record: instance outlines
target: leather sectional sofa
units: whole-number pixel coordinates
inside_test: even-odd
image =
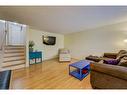
[[[105,53],[102,60],[99,62],[92,62],[90,65],[91,69],[90,76],[90,81],[93,88],[102,89],[127,89],[127,52],[126,52],[122,50],[122,53],[121,51],[118,53]],[[106,64],[104,62],[105,58],[106,60],[109,59],[118,59],[119,61],[120,62],[116,65]]]

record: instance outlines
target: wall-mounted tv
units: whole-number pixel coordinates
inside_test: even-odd
[[[43,36],[43,43],[47,45],[55,45],[56,41],[56,37],[52,36]]]

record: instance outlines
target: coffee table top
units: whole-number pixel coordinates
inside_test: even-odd
[[[79,69],[82,69],[87,66],[91,64],[90,63],[91,61],[86,60],[82,60],[71,64],[68,65]]]

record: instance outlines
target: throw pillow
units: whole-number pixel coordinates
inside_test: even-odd
[[[119,61],[115,59],[110,59],[108,60],[103,60],[105,64],[116,65],[120,62]]]

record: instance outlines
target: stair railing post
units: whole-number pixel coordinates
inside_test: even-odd
[[[8,23],[9,22],[5,21],[5,25],[4,29],[3,33],[4,32],[2,46],[1,45],[0,58],[0,71],[2,71],[2,66],[4,59],[5,46],[6,44],[7,39],[8,27]]]

